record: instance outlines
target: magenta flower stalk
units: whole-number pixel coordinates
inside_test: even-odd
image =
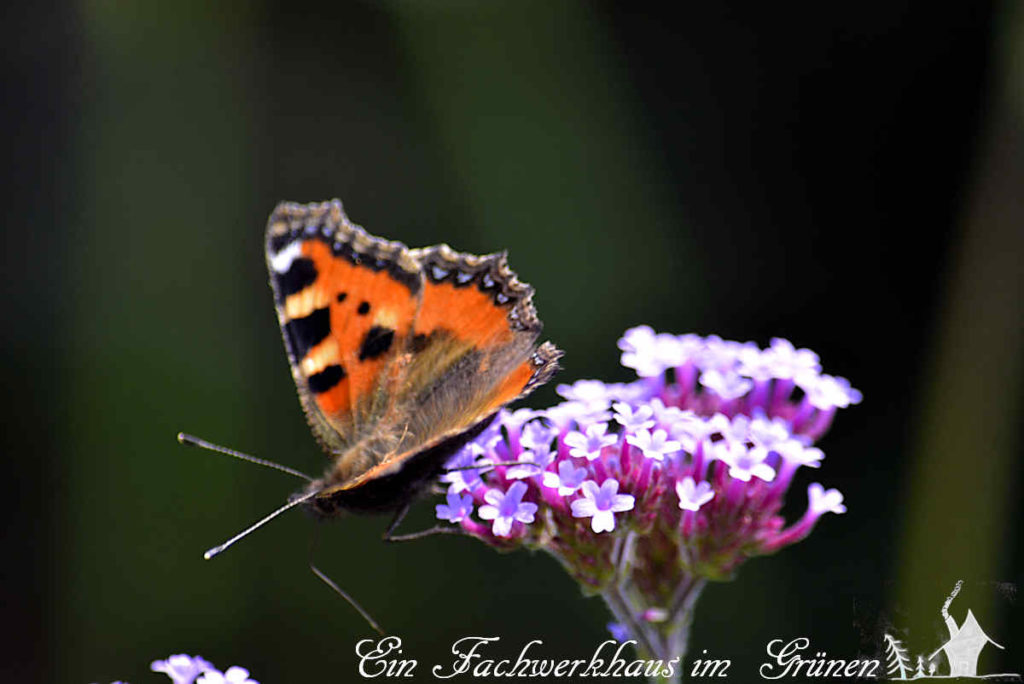
[[[437,516],[493,547],[542,549],[553,555],[588,594],[601,594],[614,616],[614,634],[636,640],[640,658],[675,661],[679,677],[696,602],[706,582],[729,580],[747,558],[771,554],[808,536],[824,512],[845,513],[842,494],[814,482],[808,489],[809,507],[800,519],[788,525],[779,512],[799,467],[818,468],[825,454],[812,445],[829,427],[837,409],[858,403],[862,396],[844,379],[822,374],[817,354],[777,338],[766,348],[710,336],[657,334],[647,325],[628,330],[619,342],[623,365],[636,371],[637,381],[616,385],[588,379],[557,387],[565,401],[543,411],[504,411],[482,435],[454,456],[443,479],[448,485],[446,503],[437,506]]]

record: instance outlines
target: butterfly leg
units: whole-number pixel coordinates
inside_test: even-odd
[[[437,534],[462,534],[462,528],[455,526],[434,525],[434,527],[411,533],[399,535],[395,535],[394,532],[397,527],[405,517],[410,507],[410,503],[406,503],[402,508],[398,510],[390,523],[383,536],[384,541],[395,542],[410,541],[427,537]]]

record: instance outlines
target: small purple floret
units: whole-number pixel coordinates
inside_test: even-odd
[[[703,481],[697,484],[691,476],[686,476],[682,480],[677,482],[675,486],[676,492],[679,499],[679,508],[684,510],[693,511],[697,511],[706,503],[713,499],[715,495],[710,483]]]
[[[545,487],[557,489],[558,495],[565,497],[577,491],[586,479],[589,473],[588,469],[584,467],[577,468],[571,460],[564,460],[559,463],[557,472],[544,472],[543,477],[543,483]]]
[[[582,485],[582,491],[583,497],[575,500],[571,504],[572,515],[577,518],[584,517],[590,517],[593,532],[598,533],[606,531],[610,532],[615,529],[615,522],[614,513],[629,511],[634,507],[634,496],[625,494],[618,494],[619,483],[615,479],[607,478],[600,487],[592,480],[585,481]]]
[[[609,622],[606,626],[613,639],[623,644],[631,638],[630,634],[627,628],[620,623],[614,622]]]
[[[668,439],[667,431],[658,428],[653,433],[647,429],[640,429],[637,433],[626,437],[626,441],[641,451],[645,457],[661,462],[667,456],[680,450],[682,446],[680,442]]]
[[[807,394],[807,398],[811,405],[818,409],[825,410],[835,407],[840,408],[845,408],[851,405],[860,403],[863,395],[857,390],[852,388],[845,378],[822,375],[815,377],[802,378],[796,382]]]
[[[714,457],[729,466],[729,477],[745,482],[749,482],[753,476],[770,483],[775,477],[775,470],[765,462],[768,452],[761,447],[748,448],[741,443],[733,441],[723,441],[716,444],[713,449]]]
[[[632,431],[644,429],[649,429],[655,426],[654,413],[653,409],[649,406],[645,405],[641,405],[635,408],[628,403],[620,402],[612,405],[615,412],[615,420],[627,430]]]
[[[717,369],[710,369],[701,374],[700,381],[701,385],[714,392],[723,399],[727,400],[736,399],[746,394],[753,387],[753,383],[750,379],[742,377],[739,373],[728,371],[724,372]]]
[[[619,440],[615,434],[606,434],[608,426],[606,423],[595,423],[586,427],[584,434],[578,431],[569,432],[564,439],[564,443],[570,447],[569,452],[571,456],[593,460],[599,456],[603,448],[613,445]]]
[[[435,506],[437,518],[455,523],[459,522],[469,516],[473,510],[473,496],[469,494],[460,496],[453,485],[446,493],[446,504],[439,504]]]
[[[541,475],[555,457],[549,444],[540,444],[530,447],[530,450],[521,452],[518,461],[521,465],[510,466],[506,474],[507,479],[519,479]]]
[[[527,485],[520,480],[511,484],[506,492],[494,489],[488,490],[484,495],[485,504],[479,508],[478,514],[482,520],[492,520],[492,533],[498,537],[508,537],[511,533],[513,522],[532,523],[538,507],[535,503],[521,501],[527,490]]]
[[[223,674],[215,670],[203,674],[196,682],[196,684],[260,684],[256,680],[250,679],[248,670],[238,666],[233,666],[227,669]]]
[[[808,487],[809,507],[811,512],[819,515],[828,512],[839,514],[845,513],[847,509],[843,503],[843,496],[838,490],[834,489],[825,490],[821,484],[817,483],[813,483]]]
[[[176,684],[193,684],[197,677],[206,672],[216,671],[213,665],[199,656],[190,656],[183,654],[169,656],[166,660],[156,660],[152,662],[150,667],[153,672],[163,672]]]

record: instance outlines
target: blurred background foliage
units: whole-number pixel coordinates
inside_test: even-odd
[[[734,660],[733,676],[752,675],[769,639],[805,636],[836,658],[877,654],[881,629],[897,633],[916,655],[943,643],[938,608],[957,578],[968,580],[953,613],[970,608],[1004,650],[983,653],[982,671],[1024,670],[1024,612],[1007,584],[1024,581],[1020,522],[1024,116],[1021,13],[1016,3],[676,4],[672,12],[611,2],[147,2],[85,0],[77,3],[12,3],[4,8],[4,140],[5,425],[3,639],[0,680],[14,682],[156,681],[148,661],[176,652],[200,653],[220,666],[241,662],[263,683],[353,679],[355,642],[368,627],[307,570],[315,525],[299,513],[282,518],[211,563],[201,553],[284,501],[296,483],[279,474],[177,446],[173,435],[182,429],[315,473],[325,465],[298,409],[266,283],[261,233],[276,201],[342,198],[351,217],[373,232],[417,246],[442,241],[469,252],[509,249],[513,268],[534,287],[547,335],[567,352],[561,382],[586,377],[622,380],[614,341],[635,323],[760,342],[779,335],[820,352],[827,372],[848,377],[866,396],[862,405],[842,413],[822,444],[828,457],[815,478],[846,493],[849,514],[825,519],[810,540],[771,559],[754,560],[732,584],[709,587],[698,609],[691,652]],[[379,542],[386,519],[348,518],[318,529],[314,560],[405,642],[423,677],[460,635],[501,635],[504,654],[537,637],[549,657],[587,657],[606,635],[604,606],[584,597],[545,555],[500,555],[467,539],[439,538],[394,547]],[[408,529],[429,523],[431,507],[422,503]],[[528,401],[539,408],[555,398],[550,387]],[[805,505],[797,485],[791,515]]]

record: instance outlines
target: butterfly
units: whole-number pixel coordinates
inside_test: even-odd
[[[488,427],[499,410],[552,378],[562,354],[550,341],[537,345],[542,326],[532,302],[533,288],[517,279],[503,252],[479,256],[454,251],[445,244],[416,249],[372,235],[349,221],[339,200],[312,204],[280,203],[270,216],[266,233],[266,258],[280,327],[300,402],[315,438],[332,461],[323,477],[311,481],[292,501],[302,500],[318,515],[400,510],[441,473],[452,455]]]
[[[344,513],[396,512],[384,538],[396,541],[456,530],[449,526],[398,537],[391,535],[413,499],[441,474],[452,456],[491,425],[500,409],[548,381],[557,370],[562,352],[549,342],[537,343],[542,327],[532,302],[533,288],[517,279],[503,252],[479,256],[454,251],[445,244],[416,249],[372,235],[349,221],[339,200],[308,204],[283,202],[271,213],[266,230],[266,260],[281,332],[300,403],[316,440],[331,460],[322,478],[312,478],[291,468],[180,433],[179,441],[292,474],[309,482],[289,502],[203,555],[209,560],[287,510],[302,504],[322,518]],[[371,616],[348,594],[311,564],[310,569],[348,602],[378,631],[384,633]]]

